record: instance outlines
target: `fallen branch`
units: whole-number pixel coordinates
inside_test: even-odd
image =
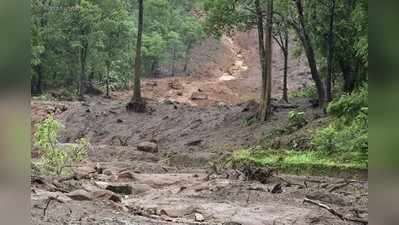
[[[52,197],[49,197],[46,204],[45,208],[43,210],[43,216],[46,216],[47,211],[49,206],[52,201],[58,201],[59,196],[54,197],[56,198]]]
[[[343,188],[353,183],[355,181],[348,181],[344,183],[342,183],[335,185],[329,189],[329,191],[330,193],[342,188]]]
[[[310,199],[306,198],[304,199],[304,203],[309,203],[317,206],[321,208],[325,209],[342,220],[345,221],[355,222],[363,224],[368,224],[368,221],[360,219],[350,218],[346,217],[342,214],[338,212],[334,209],[325,204],[320,203]]]

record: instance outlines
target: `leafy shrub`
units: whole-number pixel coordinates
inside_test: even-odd
[[[36,134],[35,132],[36,144],[40,148],[41,156],[41,161],[40,166],[43,170],[52,175],[61,175],[70,173],[70,169],[74,164],[83,160],[87,157],[87,153],[89,146],[89,144],[87,140],[83,138],[78,140],[76,144],[62,148],[60,146],[57,139],[59,129],[63,126],[60,122],[55,119],[54,115],[50,114],[46,120],[42,121],[39,125]]]
[[[288,121],[291,126],[302,127],[307,124],[305,117],[305,113],[303,112],[294,111],[290,111],[288,115]]]
[[[335,118],[339,118],[344,119],[345,122],[349,122],[353,120],[357,117],[359,113],[361,113],[362,108],[368,107],[368,85],[363,85],[359,90],[351,94],[345,94],[336,100],[330,103],[327,109],[328,114]]]
[[[312,138],[312,144],[316,150],[322,151],[330,154],[338,152],[357,152],[363,155],[368,155],[368,93],[367,86],[363,86],[360,90],[350,95],[344,95],[339,99],[331,103],[328,108],[328,112],[334,119],[328,127],[317,131]]]
[[[299,97],[312,99],[316,99],[318,98],[317,95],[316,87],[314,86],[309,86],[295,92],[290,93],[290,97]]]

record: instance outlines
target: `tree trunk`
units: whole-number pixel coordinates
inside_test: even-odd
[[[184,69],[184,73],[187,74],[188,69],[189,57],[192,45],[192,43],[190,42],[187,47],[185,55],[185,60]]]
[[[284,33],[284,38],[285,46],[283,51],[284,55],[284,70],[283,87],[283,100],[286,102],[288,102],[288,68],[289,46],[289,38],[288,31],[287,29]]]
[[[266,60],[267,66],[266,65],[267,70],[266,97],[267,114],[265,119],[266,121],[271,113],[271,109],[270,104],[271,104],[272,84],[272,60],[273,52],[272,35],[273,29],[272,31],[273,25],[273,0],[268,0],[267,5],[267,15],[265,39]]]
[[[142,100],[141,91],[141,62],[142,58],[141,53],[142,43],[143,25],[144,11],[144,7],[143,0],[138,0],[139,6],[138,32],[137,38],[136,49],[135,66],[134,81],[134,85],[133,96],[130,102],[127,106],[127,110],[129,111],[138,112],[145,112],[145,104],[143,98]]]
[[[42,88],[43,72],[43,68],[41,64],[37,65],[34,68],[37,75],[37,79],[35,83],[36,84],[31,86],[33,86],[32,93],[38,95],[42,94]]]
[[[110,79],[109,76],[110,78],[109,74],[110,68],[109,63],[107,63],[106,80],[106,97],[110,97],[110,93],[109,80]]]
[[[86,66],[87,46],[84,42],[81,47],[80,50],[79,58],[80,62],[80,66],[81,72],[80,70],[79,88],[79,97],[82,101],[84,99],[84,95],[86,91],[87,79],[86,76]]]
[[[352,60],[339,59],[341,60],[339,61],[343,76],[344,82],[344,86],[343,88],[345,93],[351,93],[355,88],[355,69],[354,69],[352,64]]]
[[[321,80],[318,69],[317,70],[317,65],[313,48],[305,26],[304,16],[303,9],[302,0],[295,0],[297,10],[300,24],[298,28],[298,26],[294,26],[294,28],[298,34],[299,38],[300,38],[302,43],[308,60],[309,66],[311,70],[312,78],[314,80],[319,100],[319,107],[324,108],[325,106],[325,93],[322,80]]]
[[[172,65],[172,75],[174,78],[176,71],[176,48],[173,48],[173,52]]]
[[[266,98],[267,96],[267,70],[266,53],[265,48],[264,35],[263,18],[262,11],[259,0],[255,0],[256,13],[257,17],[258,40],[259,50],[259,54],[261,67],[262,77],[262,85],[260,107],[258,115],[258,119],[264,122],[267,118],[268,106],[267,104],[268,102]]]
[[[331,103],[332,99],[332,86],[333,60],[334,40],[334,27],[335,7],[335,0],[331,0],[330,16],[330,20],[328,38],[328,43],[327,62],[327,66],[326,87],[326,101]]]

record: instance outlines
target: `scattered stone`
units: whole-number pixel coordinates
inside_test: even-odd
[[[191,100],[207,100],[208,98],[208,96],[199,92],[194,92],[191,96]]]
[[[203,222],[205,219],[203,215],[199,213],[195,213],[195,221],[199,222]]]
[[[80,190],[78,190],[68,193],[67,196],[72,199],[78,201],[89,201],[93,200],[93,196],[88,192],[82,189]]]
[[[147,86],[155,87],[158,86],[157,82],[155,81],[148,81],[144,84]]]
[[[150,142],[143,142],[141,143],[137,146],[137,150],[145,152],[154,153],[158,153],[158,145],[156,143]]]
[[[111,184],[107,186],[106,190],[108,190],[118,194],[127,195],[131,195],[133,192],[133,187],[128,184]]]
[[[96,186],[102,189],[106,189],[109,185],[109,183],[100,181],[96,181],[95,184]]]
[[[122,182],[131,181],[136,179],[133,173],[129,171],[124,171],[120,173],[117,176],[117,180],[118,182]]]
[[[92,193],[94,199],[106,200],[110,200],[114,202],[118,202],[118,203],[122,202],[122,198],[111,191],[107,190],[97,190]]]

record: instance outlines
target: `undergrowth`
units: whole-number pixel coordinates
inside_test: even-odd
[[[267,140],[260,143],[269,143],[252,149],[240,149],[233,153],[230,160],[232,167],[244,163],[254,164],[258,166],[270,166],[279,168],[282,172],[289,173],[307,175],[332,175],[342,172],[366,171],[368,167],[368,90],[366,84],[352,94],[345,94],[330,103],[327,110],[328,116],[328,125],[321,127],[305,126],[304,113],[293,111],[289,113],[289,121],[286,128],[280,128],[274,133],[266,137]],[[274,149],[275,145],[271,144],[275,140],[279,141],[284,136],[294,137],[298,136],[295,132],[312,129],[310,132],[300,132],[309,135],[309,149],[297,148],[293,145],[288,146],[288,150],[283,147]],[[300,124],[304,126],[295,126],[295,130],[291,132],[284,132],[291,129],[293,124]]]

